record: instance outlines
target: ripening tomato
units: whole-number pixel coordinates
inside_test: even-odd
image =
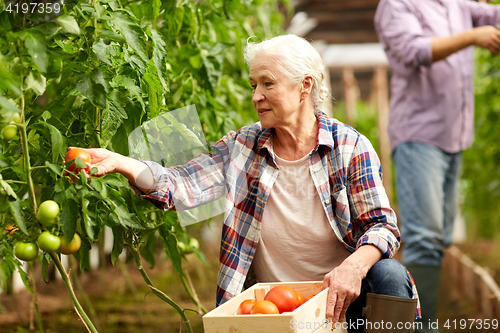
[[[81,240],[80,236],[76,233],[75,233],[71,242],[68,242],[65,237],[65,236],[61,235],[60,237],[61,243],[58,249],[59,252],[63,254],[69,255],[74,253],[78,251],[81,245]]]
[[[299,293],[297,293],[299,302],[298,303],[297,307],[298,307],[303,304],[305,300],[303,296]]]
[[[54,235],[48,231],[43,231],[40,235],[37,242],[40,249],[48,253],[51,253],[55,251],[60,247],[61,241],[59,237]]]
[[[256,302],[255,300],[251,299],[247,299],[240,303],[237,312],[238,315],[245,314],[250,314],[252,308]]]
[[[17,258],[24,261],[30,261],[35,260],[38,254],[38,248],[37,244],[33,243],[31,243],[17,242],[14,247],[14,253]]]
[[[287,312],[291,312],[298,306],[299,298],[297,292],[293,288],[284,285],[280,285],[273,288],[267,293],[264,299],[270,301],[276,305],[279,310],[279,313]]]
[[[79,157],[84,163],[91,163],[91,157],[89,153],[82,149],[78,148],[73,148],[68,151],[65,157],[65,163],[67,163]],[[70,171],[77,173],[79,172],[79,168],[76,168],[76,164],[74,161],[67,169]]]
[[[314,297],[315,296],[317,295],[312,295],[304,299],[303,303],[307,302],[308,301]]]
[[[37,215],[37,218],[40,223],[46,227],[52,225],[55,221],[56,218],[59,214],[60,210],[59,206],[55,201],[51,200],[47,200],[40,204]]]
[[[279,314],[279,310],[277,306],[273,303],[270,301],[264,300],[262,301],[255,302],[255,303],[251,309],[250,315],[251,314]]]

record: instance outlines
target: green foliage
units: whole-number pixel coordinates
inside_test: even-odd
[[[3,279],[9,276],[18,260],[13,259],[12,247],[16,240],[34,241],[42,231],[34,215],[38,204],[49,199],[56,201],[62,210],[55,224],[46,229],[56,235],[63,234],[70,240],[75,232],[82,237],[82,246],[75,256],[79,261],[82,270],[90,269],[88,252],[95,241],[102,236],[105,226],[112,229],[115,239],[111,257],[114,262],[126,244],[139,247],[143,257],[153,267],[158,236],[176,270],[182,275],[182,256],[177,247],[177,239],[187,239],[186,230],[177,223],[176,213],[159,211],[152,204],[137,199],[125,178],[115,174],[89,180],[82,176],[74,183],[65,174],[64,156],[68,147],[103,147],[125,155],[129,154],[127,140],[130,133],[143,123],[169,111],[194,104],[197,108],[207,142],[214,142],[230,131],[255,121],[256,117],[251,101],[251,89],[248,83],[248,69],[243,62],[242,51],[248,37],[253,36],[263,39],[281,33],[282,18],[275,0],[243,1],[225,0],[203,1],[160,0],[143,1],[94,0],[79,2],[58,18],[49,22],[22,20],[20,16],[7,11],[4,2],[0,6],[0,129],[8,124],[17,112],[23,114],[19,134],[8,142],[3,139],[0,148],[0,219],[2,227],[15,222],[21,229],[12,235],[0,234],[0,272]],[[172,120],[169,125],[189,136],[189,130]],[[42,263],[45,273],[49,261],[43,259]]]
[[[475,96],[476,100],[475,121],[475,141],[472,147],[464,152],[464,160],[462,180],[463,196],[462,206],[468,225],[469,234],[473,237],[490,238],[497,238],[500,234],[500,145],[498,145],[498,134],[500,130],[500,58],[485,50],[476,49]]]

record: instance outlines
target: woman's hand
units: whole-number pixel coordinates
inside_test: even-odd
[[[154,178],[152,173],[146,164],[139,161],[102,148],[95,148],[87,149],[79,148],[89,153],[91,157],[91,163],[85,163],[88,168],[83,170],[87,178],[90,177],[90,173],[93,167],[98,171],[91,176],[100,177],[110,173],[119,173],[126,177],[131,183],[136,185],[142,192],[146,192],[154,187]],[[69,147],[68,150],[74,149],[76,147]]]
[[[333,324],[340,321],[344,321],[347,309],[349,306],[360,294],[362,282],[369,270],[377,261],[381,259],[382,255],[379,249],[372,245],[365,245],[360,247],[339,265],[330,272],[325,275],[323,282],[322,289],[329,288],[327,297],[326,314],[326,319],[331,320]]]
[[[103,148],[93,148],[89,149],[79,148],[85,151],[90,155],[91,159],[91,163],[85,163],[88,168],[83,170],[86,176],[89,177],[92,168],[97,168],[97,172],[92,175],[93,176],[100,177],[113,172],[119,172],[118,167],[121,165],[120,160],[123,159],[123,156]],[[68,151],[69,151],[77,147],[68,147]]]

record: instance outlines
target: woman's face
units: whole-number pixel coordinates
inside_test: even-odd
[[[262,125],[265,128],[285,126],[294,120],[294,115],[298,115],[301,93],[301,84],[290,80],[286,74],[281,70],[281,66],[276,63],[270,55],[257,55],[251,64],[249,78],[250,84],[253,88],[252,95],[252,101]]]

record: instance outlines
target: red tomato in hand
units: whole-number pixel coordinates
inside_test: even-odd
[[[91,163],[91,157],[89,153],[82,149],[77,148],[73,148],[68,151],[65,157],[65,163],[67,163],[71,161],[76,159],[78,157],[85,163]],[[79,172],[79,168],[76,168],[76,165],[74,161],[67,169],[70,171],[77,173]]]
[[[251,309],[250,315],[251,314],[279,314],[279,310],[275,304],[269,301],[265,300],[261,301],[255,303]]]
[[[292,288],[288,286],[277,286],[271,289],[266,295],[264,299],[270,301],[276,305],[279,310],[279,313],[287,312],[291,312],[298,306],[299,302],[299,298],[297,292]]]
[[[250,314],[252,308],[256,302],[255,300],[251,299],[246,299],[248,300],[244,300],[239,306],[237,312],[238,315],[243,314]]]

